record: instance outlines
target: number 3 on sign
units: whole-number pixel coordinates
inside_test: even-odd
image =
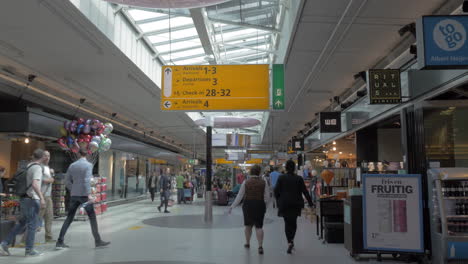
[[[208,108],[209,106],[208,100],[206,101],[205,102],[203,105]]]

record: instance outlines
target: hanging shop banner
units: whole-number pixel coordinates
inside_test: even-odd
[[[234,110],[238,111],[265,110],[269,110],[269,65],[201,65],[197,66],[163,66],[162,71],[162,84],[161,109],[165,111],[230,111]]]
[[[369,104],[397,104],[402,102],[401,87],[400,70],[396,69],[370,69],[367,73],[367,86],[369,97]]]
[[[295,151],[304,151],[305,147],[304,143],[304,139],[302,138],[298,138],[300,139],[293,139],[291,140],[292,146],[292,150]]]
[[[346,112],[346,122],[347,126],[346,129],[349,130],[357,127],[361,124],[369,120],[369,112]]]
[[[468,16],[459,15],[461,16],[425,16],[418,20],[417,25],[417,44],[418,62],[420,68],[466,68],[468,65],[468,44],[467,40],[468,20]]]
[[[274,64],[273,67],[273,87],[272,100],[273,110],[284,110],[285,106],[284,85],[284,65],[282,64]]]
[[[399,252],[424,252],[423,228],[421,175],[412,174],[404,175],[376,174],[363,174],[363,222],[364,248],[368,250]]]
[[[320,133],[338,133],[342,132],[341,129],[341,112],[321,112],[320,115]]]

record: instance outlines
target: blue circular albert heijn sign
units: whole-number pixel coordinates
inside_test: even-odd
[[[424,66],[441,66],[446,68],[450,67],[457,68],[468,66],[468,43],[467,39],[468,25],[468,16],[425,16],[419,25],[418,30],[418,37],[423,33],[423,38],[424,42],[422,51],[424,52]],[[422,47],[421,46],[418,38],[418,49]],[[422,33],[421,31],[421,25],[422,24]]]

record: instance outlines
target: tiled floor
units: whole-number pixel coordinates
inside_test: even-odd
[[[202,264],[206,263],[233,264],[246,263],[250,264],[261,263],[269,264],[282,263],[322,263],[329,264],[358,263],[353,260],[341,244],[331,244],[325,245],[315,236],[315,226],[302,216],[300,220],[296,243],[297,251],[292,255],[287,255],[282,219],[276,217],[274,209],[269,209],[267,218],[269,223],[265,225],[265,240],[264,244],[265,256],[258,255],[256,241],[253,237],[251,250],[243,249],[244,240],[241,211],[238,207],[231,216],[226,214],[227,207],[214,207],[215,221],[214,228],[207,228],[201,224],[202,214],[204,210],[201,203],[170,207],[171,215],[158,213],[156,207],[158,203],[145,200],[129,204],[111,207],[107,213],[99,217],[99,226],[103,240],[109,240],[113,243],[107,248],[95,249],[90,229],[88,222],[74,222],[69,230],[65,242],[70,245],[70,249],[55,252],[53,244],[43,244],[43,233],[39,233],[37,249],[46,252],[44,256],[33,258],[24,258],[24,249],[16,248],[11,249],[12,257],[0,257],[0,263],[10,264],[19,263],[78,264],[91,263],[108,264],[112,263],[131,264]],[[54,234],[57,235],[63,220],[54,222]],[[178,216],[173,219],[167,218],[156,221],[154,217]],[[182,215],[188,215],[187,222],[181,221]],[[377,263],[373,259],[363,263]]]

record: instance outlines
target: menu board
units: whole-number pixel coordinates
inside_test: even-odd
[[[400,252],[424,252],[422,204],[421,181],[421,175],[413,174],[402,175],[380,174],[363,174],[363,226],[364,248],[368,250]]]

